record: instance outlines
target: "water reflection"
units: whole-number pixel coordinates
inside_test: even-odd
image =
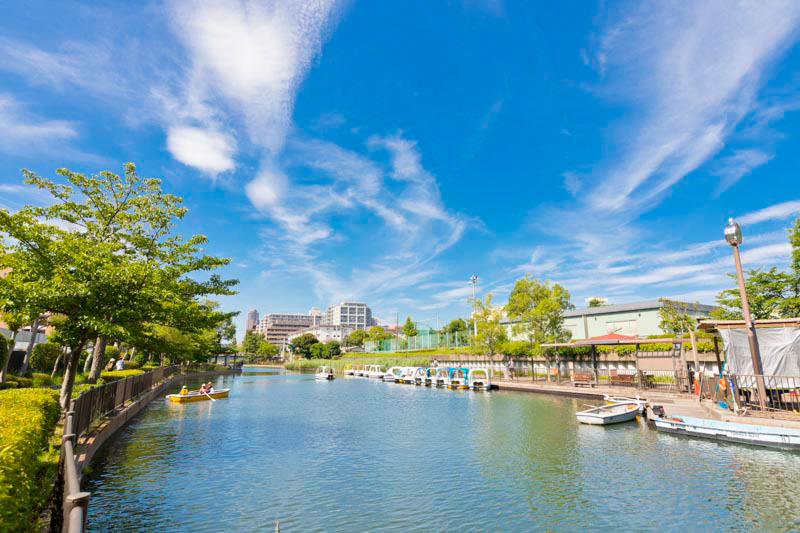
[[[317,383],[312,375],[249,371],[243,376],[217,378],[213,386],[233,389],[227,400],[178,404],[156,401],[111,441],[95,463],[86,487],[93,493],[88,527],[94,531],[251,531],[268,529],[279,518],[285,531],[365,531],[376,529],[404,531],[636,530],[798,529],[800,494],[800,456],[784,452],[731,446],[659,434],[637,423],[608,428],[580,426],[573,415],[584,403],[563,398],[509,392],[473,393],[351,379]]]

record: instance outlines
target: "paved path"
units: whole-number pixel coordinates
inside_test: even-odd
[[[708,400],[698,402],[697,397],[688,394],[655,389],[642,391],[628,387],[619,387],[599,386],[591,387],[583,386],[575,387],[568,384],[558,385],[544,381],[533,382],[523,377],[516,380],[499,380],[493,379],[492,383],[502,390],[509,390],[576,397],[591,400],[601,400],[605,394],[618,396],[635,397],[639,395],[641,399],[647,400],[650,404],[663,405],[665,410],[669,415],[716,419],[731,422],[778,427],[784,427],[800,429],[800,417],[794,420],[778,418],[757,417],[755,413],[749,413],[745,416],[739,416],[728,410],[723,410]]]

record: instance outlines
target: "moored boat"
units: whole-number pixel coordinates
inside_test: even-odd
[[[398,381],[402,375],[403,371],[402,367],[395,366],[392,367],[384,374],[383,379],[384,382],[398,382]]]
[[[634,398],[627,397],[621,396],[617,396],[605,394],[603,398],[607,404],[622,403],[634,402],[639,404],[639,414],[643,413],[646,405],[646,400],[642,400],[638,395]]]
[[[316,369],[315,378],[317,380],[331,380],[335,379],[334,369],[330,366],[321,366]]]
[[[354,365],[350,364],[349,364],[344,367],[343,372],[344,375],[350,375],[350,376],[354,375],[355,369],[354,370]]]
[[[600,406],[576,413],[578,421],[585,424],[598,425],[606,425],[630,421],[635,419],[639,412],[639,402],[623,402]]]
[[[448,387],[454,389],[458,389],[465,390],[469,388],[468,381],[468,376],[469,370],[466,368],[450,368]]]
[[[442,367],[437,368],[435,376],[434,385],[438,387],[445,387],[449,385],[450,368]]]
[[[434,367],[425,368],[425,372],[423,382],[424,386],[431,386],[435,385],[436,377],[436,368]]]
[[[404,367],[402,376],[401,377],[401,382],[407,384],[415,384],[415,374],[419,367]]]
[[[473,368],[468,371],[467,381],[468,385],[471,390],[491,390],[491,378],[488,370],[484,368]]]
[[[386,371],[384,367],[377,365],[370,365],[365,373],[366,377],[382,379],[386,373]]]
[[[365,374],[367,369],[367,365],[356,365],[354,368],[354,376],[365,376]]]
[[[658,431],[701,438],[758,446],[796,450],[800,450],[800,429],[777,427],[738,423],[684,416],[665,416],[661,406],[654,406],[650,411],[652,420]]]
[[[230,389],[222,389],[207,393],[200,393],[196,391],[193,391],[187,394],[170,394],[165,397],[171,402],[181,403],[201,401],[209,401],[213,398],[214,399],[227,398],[229,393]]]

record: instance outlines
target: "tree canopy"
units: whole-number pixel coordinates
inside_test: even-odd
[[[408,316],[404,324],[403,328],[403,332],[406,337],[410,337],[418,335],[418,331],[416,325],[412,320],[410,316]]]
[[[317,337],[310,333],[305,333],[293,339],[291,342],[294,347],[294,352],[299,355],[306,358],[311,357],[311,346],[320,342]]]
[[[361,329],[357,329],[349,334],[347,337],[347,344],[351,346],[363,346],[365,340],[370,334],[366,331]]]
[[[531,353],[539,353],[541,344],[547,342],[566,342],[571,336],[571,332],[563,327],[563,312],[572,308],[569,292],[560,285],[546,281],[542,282],[531,278],[526,274],[523,278],[519,279],[510,293],[508,302],[505,308],[507,314],[510,319],[516,322],[512,328],[514,333],[524,335],[527,339],[531,348]]]
[[[204,255],[201,248],[208,240],[200,234],[185,240],[172,233],[175,225],[187,212],[180,198],[163,192],[160,180],[139,178],[133,164],[127,163],[123,177],[105,171],[91,177],[60,168],[57,172],[67,183],[58,183],[23,169],[25,182],[49,194],[54,202],[46,207],[25,206],[14,214],[0,208],[0,269],[10,269],[7,275],[0,279],[0,306],[3,310],[26,314],[48,312],[52,314],[50,323],[58,329],[59,337],[71,350],[62,384],[61,403],[65,405],[70,396],[80,354],[90,340],[102,335],[147,350],[172,353],[171,335],[165,335],[171,327],[181,333],[178,337],[195,336],[195,341],[209,332],[216,338],[215,328],[229,316],[201,300],[205,295],[232,295],[236,280],[224,280],[210,272],[226,264],[230,260]]]
[[[476,299],[474,303],[475,307],[475,319],[477,323],[478,333],[474,340],[475,346],[483,350],[490,356],[494,355],[502,343],[506,341],[507,337],[505,328],[500,322],[503,315],[503,311],[502,307],[496,307],[492,305],[492,293],[487,293],[484,300]]]

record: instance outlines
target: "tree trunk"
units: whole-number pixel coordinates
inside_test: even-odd
[[[38,334],[39,316],[33,322],[31,326],[31,337],[29,341],[20,371],[20,375],[24,376],[27,372],[31,356]]]
[[[6,382],[8,367],[16,343],[17,331],[13,331],[11,339],[8,340],[9,344],[2,370],[0,373],[0,384],[4,383]]]
[[[107,337],[104,335],[99,335],[96,340],[93,351],[91,371],[87,379],[87,383],[95,383],[100,376],[105,362],[105,354],[107,343]]]
[[[89,370],[91,366],[91,364],[94,359],[93,352],[88,354],[83,366],[82,373],[86,374]]]
[[[60,396],[60,405],[65,411],[68,407],[70,402],[80,356],[86,341],[81,339],[73,350],[69,354],[62,384]]]
[[[52,378],[56,375],[59,364],[62,358],[63,353],[63,349],[57,357],[57,358],[54,364],[51,374],[51,378]]]

